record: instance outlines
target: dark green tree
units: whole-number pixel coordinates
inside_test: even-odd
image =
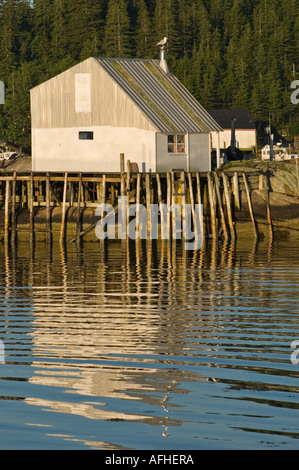
[[[183,57],[184,53],[184,47],[182,39],[182,32],[181,23],[178,14],[178,0],[157,0],[154,16],[155,43],[158,43],[164,37],[168,37],[167,53],[170,64],[178,58]]]
[[[110,0],[109,2],[105,26],[103,44],[103,51],[106,56],[115,57],[122,57],[124,58],[132,56],[133,52],[131,25],[128,10],[128,3],[124,0]]]
[[[66,28],[67,34],[68,53],[74,58],[78,60],[83,60],[91,56],[97,56],[99,53],[103,39],[103,17],[102,17],[104,5],[102,1],[87,0],[83,0],[79,2],[75,2],[68,0],[66,8],[67,20]]]
[[[38,68],[31,63],[24,63],[16,70],[12,72],[8,80],[6,102],[4,108],[4,112],[6,117],[7,127],[2,136],[25,147],[30,147],[31,128],[30,111],[30,98],[29,91],[37,82]]]
[[[30,138],[26,118],[30,112],[29,97],[30,87],[42,82],[90,56],[99,55],[117,57],[159,57],[157,42],[165,36],[169,38],[167,57],[169,68],[206,107],[221,107],[248,108],[255,120],[267,120],[270,113],[277,126],[294,127],[299,120],[297,107],[290,102],[292,80],[299,79],[299,0],[83,0],[77,3],[70,0],[0,0],[0,78],[6,84],[6,105],[1,107],[0,122],[2,133],[23,141]]]
[[[34,5],[34,20],[32,32],[33,34],[33,38],[31,44],[31,51],[32,59],[38,62],[44,70],[48,70],[47,69],[49,65],[49,59],[51,56],[51,35],[53,24],[53,11],[52,7],[51,0],[35,0]]]
[[[135,0],[136,16],[135,37],[136,49],[135,56],[141,58],[153,57],[154,36],[153,31],[152,21],[148,9],[144,0]]]
[[[17,11],[17,3],[13,0],[8,0],[6,1],[2,1],[0,5],[1,18],[0,27],[0,65],[2,81],[5,81],[16,67],[18,63],[18,36],[20,32]]]

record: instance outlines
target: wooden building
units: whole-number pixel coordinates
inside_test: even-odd
[[[176,77],[170,73],[162,60],[92,58],[82,62],[36,87],[31,90],[32,141],[32,170],[42,172],[74,172],[91,173],[120,171],[119,157],[121,153],[141,172],[164,172],[173,169],[182,169],[188,171],[209,171],[211,167],[211,132],[221,132],[221,127],[184,87]]]

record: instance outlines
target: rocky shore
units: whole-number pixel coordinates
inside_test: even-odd
[[[268,200],[270,210],[271,220],[275,232],[285,237],[294,236],[299,236],[299,162],[294,161],[272,162],[242,161],[228,163],[220,169],[230,175],[236,173],[241,174],[245,171],[249,184],[251,202],[254,216],[256,219],[260,233],[264,231],[264,225],[267,225],[267,202]],[[244,186],[240,183],[240,207],[235,207],[234,216],[236,228],[242,232],[242,222],[245,230],[244,223],[249,221],[250,217],[249,211],[248,198]],[[267,192],[261,185],[261,179],[257,172],[261,172],[267,180],[268,188]]]

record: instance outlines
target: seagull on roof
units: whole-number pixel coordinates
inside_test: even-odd
[[[161,46],[166,45],[166,44],[168,40],[167,36],[166,38],[165,36],[157,45],[157,46]]]

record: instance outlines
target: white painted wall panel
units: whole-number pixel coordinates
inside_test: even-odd
[[[211,141],[209,133],[204,133],[200,134],[189,134],[189,143],[190,165],[190,171],[198,171],[202,172],[211,171]]]
[[[75,76],[75,113],[91,113],[91,77],[90,73],[76,73]]]
[[[237,147],[241,149],[250,149],[256,146],[256,130],[244,130],[236,129],[235,134],[237,143]],[[231,145],[231,130],[225,130],[219,133],[220,135],[220,148],[224,149]],[[212,132],[212,136],[213,148],[216,149],[217,147],[217,133]]]
[[[32,135],[33,147],[33,171],[67,172],[120,172],[120,153],[125,153],[125,159],[138,164],[139,171],[156,171],[155,136],[154,132],[131,128],[118,128],[107,126],[98,127],[43,129],[33,129]],[[79,131],[94,131],[94,140],[79,140]]]

